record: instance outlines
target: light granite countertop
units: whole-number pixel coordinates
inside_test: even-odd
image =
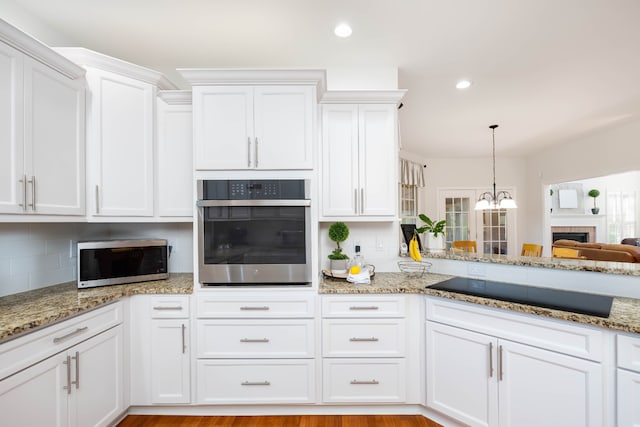
[[[77,282],[71,282],[7,296],[0,298],[0,342],[13,338],[27,332],[59,322],[106,304],[117,301],[124,297],[142,294],[191,294],[193,290],[193,273],[175,273],[170,275],[170,279],[84,289],[77,289]]]
[[[404,273],[396,272],[378,272],[373,278],[370,285],[355,285],[344,280],[325,278],[320,285],[319,293],[324,294],[423,294],[488,306],[503,309],[592,325],[615,330],[640,334],[640,299],[615,297],[609,318],[604,318],[545,308],[461,294],[452,292],[430,289],[429,286],[446,280],[454,276],[430,273],[426,273],[419,278],[411,277]]]
[[[611,262],[588,260],[580,260],[544,257],[531,257],[500,255],[467,253],[459,252],[444,251],[440,252],[430,252],[422,254],[426,258],[441,259],[487,263],[544,268],[577,271],[583,271],[634,276],[640,276],[640,263]]]

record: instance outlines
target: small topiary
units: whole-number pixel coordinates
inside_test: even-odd
[[[350,259],[346,254],[342,253],[342,249],[340,246],[340,242],[344,242],[348,238],[349,234],[349,230],[346,224],[342,222],[336,222],[329,227],[328,233],[329,237],[332,241],[336,242],[337,247],[331,254],[327,255],[330,260],[339,260]]]

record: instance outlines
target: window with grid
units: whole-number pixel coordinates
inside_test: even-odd
[[[401,184],[399,193],[400,195],[400,218],[402,224],[416,224],[416,220],[418,213],[417,186]]]
[[[506,209],[497,209],[493,210],[482,211],[483,253],[488,254],[499,254],[506,255],[508,251],[507,248],[508,243],[507,228],[507,213]]]
[[[636,195],[632,192],[607,192],[607,213],[608,233],[607,237],[608,243],[619,243],[623,238],[630,237],[636,237]]]
[[[451,242],[459,240],[468,240],[470,234],[469,217],[471,213],[470,210],[470,199],[467,197],[445,197],[445,211],[446,227],[445,242],[447,250],[451,248]]]

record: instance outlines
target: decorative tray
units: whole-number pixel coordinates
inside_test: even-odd
[[[324,278],[330,278],[342,280],[346,280],[349,274],[348,272],[344,273],[332,273],[330,270],[326,269],[322,269],[322,274]],[[369,269],[369,273],[371,278],[374,277],[375,273],[375,266],[371,265],[368,265]]]

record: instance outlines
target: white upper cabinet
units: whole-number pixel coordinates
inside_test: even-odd
[[[19,213],[26,210],[23,204],[25,201],[24,188],[20,180],[24,179],[24,152],[22,108],[23,102],[23,75],[22,71],[23,55],[16,50],[0,42],[0,213]]]
[[[200,170],[281,170],[310,169],[314,167],[313,156],[317,95],[324,87],[324,71],[309,70],[194,70],[182,69],[181,73],[193,86],[193,102],[195,169]]]
[[[219,87],[194,87],[195,128],[196,136],[196,169],[208,170],[225,169],[312,169],[312,157],[313,122],[315,100],[313,86],[241,86]]]
[[[325,98],[328,103],[322,105],[322,217],[329,217],[334,220],[338,217],[383,220],[393,220],[397,215],[397,165],[398,161],[397,118],[397,104],[405,91],[392,91],[386,96],[380,96],[365,99],[364,94],[357,93],[365,101],[369,99],[387,100],[383,103],[336,103],[329,92]],[[358,100],[344,97],[339,99]]]
[[[184,91],[160,91],[157,109],[157,152],[156,163],[157,215],[161,217],[167,217],[192,219],[194,202],[193,189],[192,111],[191,100],[191,93]]]
[[[138,218],[155,216],[154,203],[154,144],[156,97],[157,89],[176,89],[160,73],[82,48],[57,48],[58,52],[87,69],[88,94],[87,117],[87,195],[89,220],[100,220],[104,217]],[[190,191],[191,186],[184,191]]]
[[[153,123],[155,87],[151,84],[106,71],[88,68],[87,79],[91,93],[91,104],[87,122],[87,151],[89,162],[88,187],[95,203],[90,208],[91,215],[100,216],[153,216]]]
[[[25,134],[25,166],[28,184],[30,180],[31,199],[27,206],[35,213],[48,214],[64,214],[83,215],[85,211],[85,115],[84,80],[71,80],[30,58],[25,58],[24,67],[24,78],[25,103],[24,107]]]
[[[84,70],[0,20],[0,38],[10,41],[15,48],[0,42],[0,213],[9,214],[79,215],[85,214],[84,115]]]

